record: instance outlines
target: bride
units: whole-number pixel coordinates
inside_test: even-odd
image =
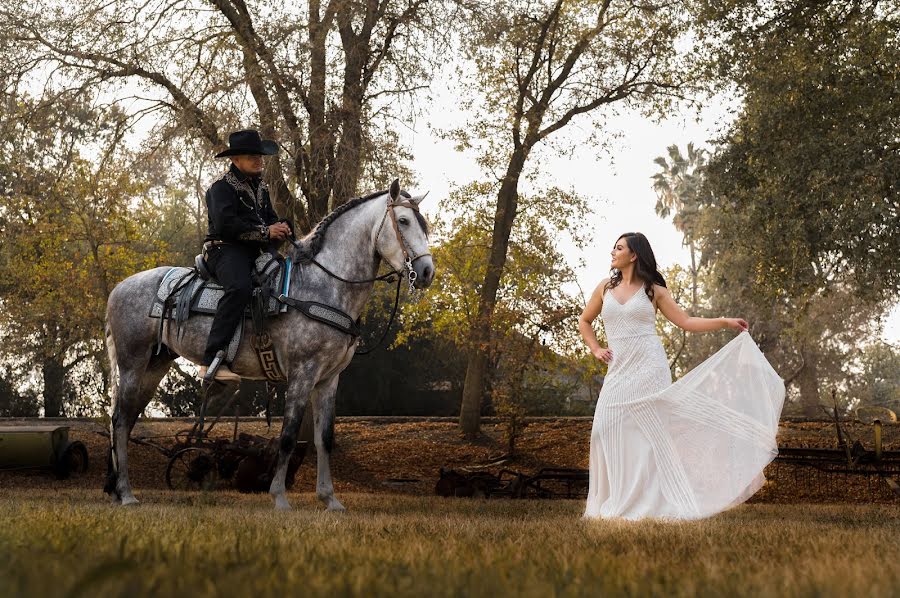
[[[692,318],[675,303],[660,272],[648,240],[642,233],[626,233],[617,240],[612,251],[611,277],[600,282],[579,319],[579,329],[592,354],[609,365],[597,403],[590,442],[590,478],[585,517],[637,519],[647,517],[694,519],[707,517],[745,501],[764,484],[763,469],[777,455],[776,434],[784,397],[784,384],[749,336],[747,322],[739,318]],[[673,384],[665,352],[655,329],[656,311],[687,332],[704,332],[731,328],[741,333],[707,360]],[[601,314],[609,347],[600,346],[591,324]]]

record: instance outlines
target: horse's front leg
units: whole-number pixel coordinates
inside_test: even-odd
[[[275,508],[279,510],[291,510],[290,505],[286,497],[286,476],[290,460],[296,445],[299,429],[313,384],[306,372],[302,372],[289,380],[286,396],[285,412],[279,446],[278,460],[269,492],[275,500]]]
[[[334,497],[334,491],[330,468],[330,456],[333,449],[334,439],[335,401],[338,380],[338,375],[334,375],[331,379],[317,387],[316,405],[314,410],[315,424],[315,440],[317,459],[317,498],[323,502],[327,511],[344,511],[345,507]]]

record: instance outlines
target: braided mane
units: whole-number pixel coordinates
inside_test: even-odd
[[[301,261],[309,261],[320,252],[324,243],[326,233],[330,225],[339,217],[346,212],[356,207],[377,197],[387,194],[389,190],[384,190],[375,192],[365,196],[349,200],[336,208],[322,219],[315,227],[312,232],[298,242],[296,258]],[[407,192],[401,190],[401,194],[406,197],[410,197]]]

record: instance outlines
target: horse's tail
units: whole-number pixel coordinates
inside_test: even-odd
[[[110,376],[109,383],[111,402],[111,407],[110,416],[114,415],[117,407],[118,397],[118,383],[119,375],[115,342],[107,313],[105,324],[105,339],[110,367]]]
[[[110,416],[110,446],[108,454],[108,462],[107,479],[103,491],[110,495],[116,495],[117,467],[115,460],[115,423],[119,416],[118,411],[118,400],[119,372],[115,342],[107,311],[105,322],[105,339],[110,366],[109,375],[109,383],[111,403]]]

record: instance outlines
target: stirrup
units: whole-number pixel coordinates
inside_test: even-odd
[[[225,351],[219,350],[212,362],[209,366],[200,366],[200,375],[202,379],[202,386],[206,387],[214,381],[223,382],[241,382],[241,377],[230,370],[225,363]]]

